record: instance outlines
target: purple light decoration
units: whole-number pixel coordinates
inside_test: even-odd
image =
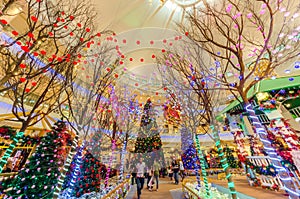
[[[115,140],[112,140],[112,154],[110,158],[109,163],[107,170],[106,176],[104,184],[105,184],[105,187],[107,190],[108,186],[109,176],[111,169],[112,161],[114,156],[115,146],[116,148]]]

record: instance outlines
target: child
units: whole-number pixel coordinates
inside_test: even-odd
[[[168,168],[168,172],[171,182],[173,179],[173,169],[172,171],[171,166],[169,166]]]

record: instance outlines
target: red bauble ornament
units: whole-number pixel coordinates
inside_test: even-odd
[[[43,55],[46,55],[46,51],[42,50],[39,52]]]
[[[26,65],[22,63],[21,65],[20,63],[20,68],[25,69],[26,67]]]
[[[22,77],[20,79],[21,82],[25,82],[26,80],[26,78]]]
[[[12,34],[15,36],[19,35],[18,34],[18,32],[14,30],[13,32],[12,30]]]
[[[31,20],[35,22],[37,22],[38,19],[34,16],[31,16]]]
[[[8,23],[6,20],[2,19],[0,21],[3,25],[9,24]]]

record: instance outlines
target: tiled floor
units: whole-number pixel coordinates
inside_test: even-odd
[[[260,187],[250,187],[247,182],[245,177],[241,176],[242,177],[235,177],[234,181],[236,186],[236,190],[239,192],[257,199],[288,199],[288,197],[284,195],[284,191],[277,192],[269,190],[263,189]],[[176,185],[168,179],[164,178],[165,179],[160,179],[160,183],[158,192],[154,191],[151,192],[145,188],[142,191],[141,199],[182,199],[181,184],[177,185]],[[137,199],[136,192],[136,185],[134,185],[131,190],[127,197],[127,199]],[[217,180],[213,178],[209,178],[211,182],[222,186],[227,187],[227,182],[224,180]]]
[[[237,191],[239,192],[255,198],[258,199],[288,199],[288,196],[285,196],[283,191],[278,192],[264,189],[260,187],[250,187],[247,182],[246,178],[243,176],[239,176],[241,177],[234,177],[234,181],[236,188]],[[211,178],[210,177],[210,181],[213,183],[220,185],[224,187],[227,187],[227,182],[224,180],[218,180]]]
[[[145,185],[144,184],[144,189],[142,190],[141,199],[181,199],[181,184],[177,185],[176,185],[171,181],[170,181],[166,178],[161,178],[160,181],[159,188],[157,192],[156,192],[154,188],[154,191],[150,191],[145,188],[147,186]],[[127,199],[137,199],[136,192],[136,185],[133,185],[131,190],[127,197]]]

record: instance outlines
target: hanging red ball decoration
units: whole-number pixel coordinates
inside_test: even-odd
[[[6,20],[2,19],[0,21],[3,25],[9,24],[8,23]]]
[[[42,55],[46,55],[46,51],[45,50],[41,50],[40,52]]]
[[[25,69],[26,67],[26,65],[22,63],[20,64],[20,68]]]
[[[34,16],[31,16],[31,20],[35,22],[37,22],[38,19]]]
[[[12,34],[15,36],[19,35],[18,34],[18,32],[14,30],[13,29]]]
[[[22,83],[26,81],[26,78],[22,77],[20,78],[20,82],[22,82]]]

